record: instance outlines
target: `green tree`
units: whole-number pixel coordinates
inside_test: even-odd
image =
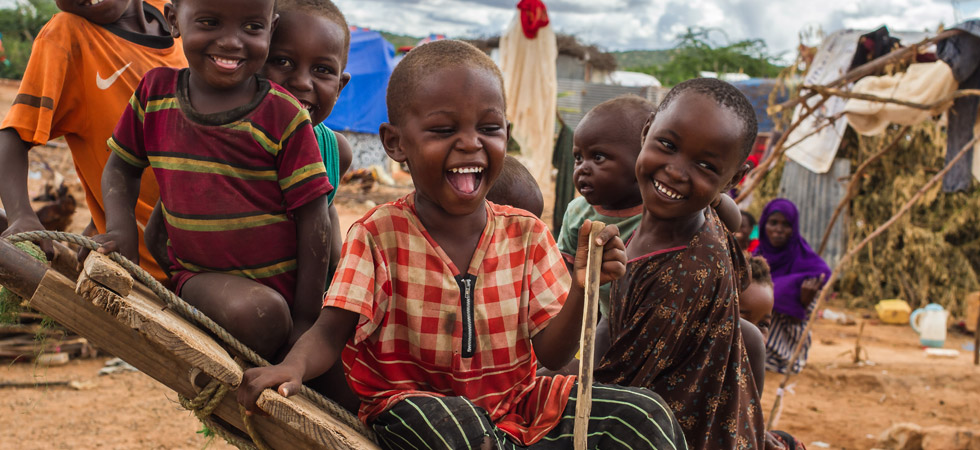
[[[776,77],[782,68],[776,62],[776,57],[771,55],[765,43],[760,39],[749,39],[722,46],[714,44],[710,38],[712,32],[720,32],[720,30],[701,28],[689,28],[678,37],[679,44],[669,51],[669,60],[664,64],[630,69],[654,75],[667,87],[698,76],[703,71],[722,73],[744,73],[753,77]]]
[[[53,0],[17,0],[15,7],[0,9],[0,28],[6,60],[0,67],[0,77],[4,78],[21,79],[27,64],[34,39],[42,28],[58,10]]]

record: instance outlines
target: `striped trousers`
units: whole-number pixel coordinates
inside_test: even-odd
[[[384,448],[414,450],[482,449],[487,437],[500,450],[533,449],[538,450],[572,449],[577,388],[573,388],[571,396],[557,425],[537,443],[527,447],[517,444],[492,423],[487,412],[463,397],[410,397],[400,401],[376,418],[372,425]],[[625,449],[688,449],[680,427],[669,408],[660,396],[647,389],[597,384],[593,386],[591,416],[589,421],[587,448],[604,450]]]

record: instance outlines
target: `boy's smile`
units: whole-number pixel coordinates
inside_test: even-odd
[[[407,111],[399,126],[384,124],[382,138],[389,155],[397,161],[407,161],[416,187],[416,201],[419,206],[435,206],[450,215],[465,215],[479,211],[481,215],[486,194],[502,168],[508,135],[504,99],[499,80],[484,70],[465,67],[441,69],[423,78],[410,95]]]
[[[267,78],[285,88],[298,99],[308,111],[314,124],[319,124],[329,116],[343,88],[350,79],[350,75],[343,72],[347,50],[344,44],[345,32],[339,24],[325,17],[296,11],[284,11],[281,15],[279,25],[274,35],[264,73]]]
[[[214,90],[235,90],[247,85],[264,63],[268,54],[269,42],[276,20],[272,10],[274,2],[270,0],[183,0],[176,6],[167,6],[167,17],[176,34],[182,37],[184,51],[191,73],[191,85],[202,82]]]
[[[646,209],[658,219],[676,219],[691,218],[711,203],[715,196],[731,183],[744,159],[740,149],[742,121],[730,110],[720,105],[708,96],[692,92],[684,92],[655,116],[648,126],[642,151],[637,160],[636,173]]]
[[[607,111],[589,115],[577,128],[574,135],[574,166],[573,179],[576,187],[588,203],[612,210],[629,208],[639,205],[642,201],[634,174],[640,139],[636,131],[633,136],[625,135],[628,124],[624,124],[618,114]]]

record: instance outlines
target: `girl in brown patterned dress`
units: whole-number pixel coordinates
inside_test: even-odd
[[[738,90],[721,80],[697,79],[678,84],[667,96],[646,127],[644,145],[635,167],[644,202],[643,220],[627,244],[627,274],[613,285],[608,323],[611,345],[596,370],[597,381],[650,388],[664,398],[674,411],[691,449],[763,449],[763,414],[739,327],[738,291],[748,285],[745,260],[734,239],[709,205],[718,195],[740,179],[748,166],[743,165],[756,134],[756,119],[751,105]]]

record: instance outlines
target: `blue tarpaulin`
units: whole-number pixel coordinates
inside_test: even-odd
[[[742,92],[749,100],[752,104],[756,112],[759,132],[773,132],[774,124],[767,112],[770,94],[779,84],[777,79],[752,78],[747,80],[733,82],[732,84]],[[788,100],[788,90],[785,90],[778,95],[775,104],[781,103]]]
[[[389,78],[394,66],[394,47],[377,32],[355,28],[351,33],[350,49],[346,71],[351,74],[351,80],[343,90],[331,114],[324,122],[330,128],[337,131],[348,131],[377,134],[381,123],[388,121],[385,96]]]

